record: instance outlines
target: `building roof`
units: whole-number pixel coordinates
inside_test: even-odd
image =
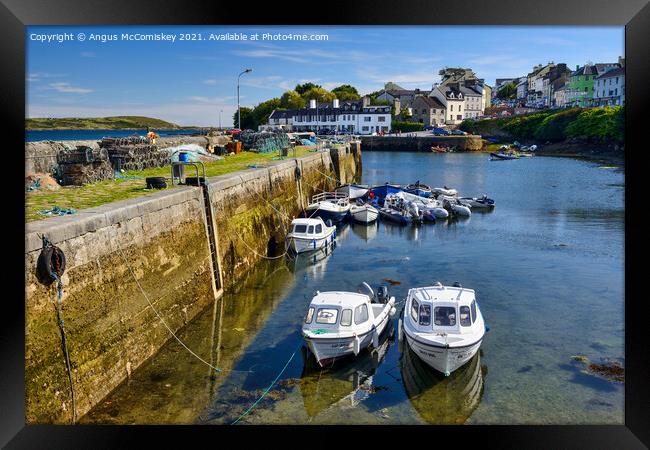
[[[274,118],[272,119],[277,119],[290,118],[294,116],[297,110],[295,109],[288,109],[286,110],[273,110],[269,117],[269,119]]]
[[[433,108],[437,108],[444,109],[445,107],[440,101],[440,100],[434,97],[419,97],[414,100],[415,101],[421,101],[425,103],[428,107]]]
[[[601,75],[596,78],[597,79],[601,79],[619,76],[624,76],[625,74],[625,69],[621,67],[619,67],[607,71]]]
[[[586,65],[579,68],[575,71],[571,73],[571,76],[595,75],[598,73],[595,65]]]

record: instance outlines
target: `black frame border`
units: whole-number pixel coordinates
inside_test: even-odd
[[[25,25],[161,25],[176,24],[199,25],[425,25],[625,25],[626,101],[625,189],[626,203],[638,206],[641,199],[641,152],[647,144],[641,131],[644,108],[650,101],[648,44],[650,40],[650,5],[647,0],[545,0],[497,0],[454,2],[435,0],[402,0],[396,5],[389,0],[359,1],[316,6],[291,0],[246,8],[240,4],[199,0],[191,2],[178,0],[103,1],[99,0],[2,0],[0,7],[0,43],[3,59],[0,88],[7,150],[24,146],[25,88]],[[649,341],[641,291],[642,270],[638,208],[625,208],[625,353],[626,359],[625,426],[480,426],[435,428],[435,444],[476,442],[506,448],[644,448],[650,445]],[[210,439],[218,446],[224,439],[240,437],[247,427],[77,426],[25,426],[24,387],[24,300],[25,295],[21,265],[14,262],[2,276],[18,294],[5,296],[3,310],[5,318],[0,329],[1,356],[0,391],[4,393],[0,408],[0,444],[9,448],[38,447],[59,448],[94,447],[101,448],[132,447],[136,438],[146,438],[148,444],[185,445],[197,439]],[[20,236],[25,229],[24,201],[20,171],[8,174],[6,198],[11,199],[12,207],[3,224],[8,236]],[[295,430],[318,433],[313,427],[259,426],[258,430],[281,436]],[[10,238],[13,260],[24,261],[23,240]],[[407,432],[428,432],[429,428],[413,428]],[[350,427],[336,427],[338,432]],[[295,443],[306,444],[301,438]]]

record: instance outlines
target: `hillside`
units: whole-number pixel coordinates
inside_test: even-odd
[[[179,125],[159,119],[140,116],[115,116],[111,117],[87,118],[32,118],[26,119],[25,128],[31,130],[56,129],[143,129],[149,127],[155,129],[179,129]]]

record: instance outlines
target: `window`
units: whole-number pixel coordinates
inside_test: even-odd
[[[369,129],[369,127],[367,126],[363,126],[362,129],[364,131],[368,131]]]
[[[312,307],[310,307],[308,311],[307,315],[305,319],[305,323],[310,324],[312,321],[314,312],[314,308]]]
[[[293,232],[296,233],[305,233],[307,229],[307,225],[304,225],[298,224],[294,226],[294,228]]]
[[[439,326],[456,326],[455,307],[434,307],[434,313],[435,317],[434,320],[435,324]]]
[[[314,230],[314,226],[312,225],[311,224],[308,228],[308,229],[307,233],[309,234],[313,234]]]
[[[471,316],[472,322],[475,322],[477,317],[476,302],[474,299],[471,304]]]
[[[322,226],[323,225],[320,224],[316,225],[316,227],[315,232],[318,233],[322,233]]]
[[[365,303],[355,308],[354,317],[354,321],[356,325],[362,324],[368,320],[368,311],[367,306]]]
[[[386,121],[386,117],[384,116],[379,116],[378,118],[378,122],[384,122]]]
[[[453,111],[453,105],[450,105],[450,111],[454,112]]]
[[[316,323],[323,324],[336,324],[338,316],[338,310],[331,308],[319,308],[317,314]]]
[[[369,122],[371,121],[371,117],[369,116],[364,116],[364,120],[365,122]]]
[[[461,326],[470,326],[472,322],[471,323],[470,314],[470,307],[466,306],[461,306],[459,310],[459,318]]]
[[[431,324],[431,306],[422,304],[419,309],[419,324],[422,325],[427,326]]]
[[[412,300],[411,309],[411,316],[414,321],[417,321],[418,319],[418,313],[419,303],[417,302],[418,301],[414,299]]]
[[[352,310],[350,309],[345,309],[342,311],[340,325],[343,326],[350,326],[352,322]]]

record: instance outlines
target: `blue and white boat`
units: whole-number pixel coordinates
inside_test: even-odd
[[[405,191],[412,194],[422,197],[428,198],[432,196],[432,191],[431,187],[427,185],[422,183],[418,180],[417,182],[406,186]]]
[[[336,227],[326,225],[320,217],[314,218],[297,218],[292,221],[291,230],[287,235],[285,239],[285,248],[290,251],[296,254],[324,249],[333,244],[336,237]]]
[[[325,221],[330,220],[334,223],[341,222],[348,216],[350,208],[349,199],[347,195],[334,192],[323,192],[312,197],[312,202],[306,207],[307,217],[320,217]]]
[[[384,200],[387,194],[401,192],[405,191],[400,185],[387,183],[383,185],[379,185],[372,187],[369,191],[369,197],[377,200],[379,206],[383,206]]]

